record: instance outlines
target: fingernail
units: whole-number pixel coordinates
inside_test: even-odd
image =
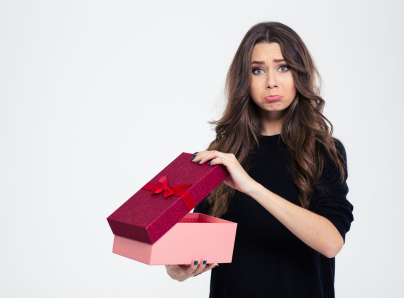
[[[195,152],[194,155],[195,155],[199,152]]]
[[[198,263],[198,261],[196,261],[195,260],[194,265],[197,265]]]
[[[212,163],[210,162],[207,164],[210,165]]]
[[[205,265],[207,262],[207,260],[204,260],[203,264]]]
[[[216,265],[215,268],[219,266],[220,265]]]
[[[200,159],[197,163],[199,164],[201,161]]]
[[[190,159],[192,160],[191,161],[195,159],[195,157],[194,157]]]

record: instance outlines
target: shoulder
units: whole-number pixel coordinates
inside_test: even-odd
[[[337,151],[338,159],[341,161],[346,171],[347,167],[347,156],[345,147],[343,143],[338,139],[334,137],[332,137],[335,146]],[[335,163],[328,154],[326,150],[324,148],[324,171],[328,171],[330,170],[337,171],[337,167],[336,167]]]
[[[338,139],[333,137],[334,145],[335,143],[336,148],[342,156],[346,157],[346,152],[345,147],[342,142]]]
[[[342,204],[346,204],[346,197],[349,191],[349,188],[347,184],[348,172],[347,163],[347,159],[345,147],[339,139],[332,137],[337,151],[338,158],[342,164],[344,172],[343,174],[337,164],[333,161],[325,150],[324,155],[324,164],[322,172],[317,182],[314,191],[310,209],[315,209],[319,199],[323,198],[326,200],[321,200],[322,204],[330,203],[333,199],[338,201],[344,199]]]
[[[328,154],[326,150],[324,152],[324,163],[322,171],[316,186],[321,190],[325,188],[330,190],[334,189],[334,190],[338,189],[339,190],[347,191],[348,189],[346,182],[348,177],[348,170],[347,157],[345,147],[343,143],[339,139],[332,137],[337,151],[338,158],[341,163],[343,168],[343,173],[339,166],[335,162]]]

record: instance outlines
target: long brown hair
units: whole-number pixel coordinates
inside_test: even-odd
[[[254,45],[260,43],[270,43],[274,42],[279,44],[284,58],[292,73],[296,89],[296,96],[290,106],[286,109],[282,120],[281,137],[288,149],[291,163],[290,167],[293,180],[299,191],[298,198],[303,208],[308,209],[315,188],[322,189],[318,182],[323,171],[326,153],[336,165],[341,174],[341,184],[345,178],[344,166],[338,156],[342,157],[335,145],[334,141],[341,142],[332,137],[333,127],[330,121],[322,114],[325,102],[320,96],[321,78],[310,54],[303,41],[294,30],[279,22],[262,22],[251,27],[244,37],[234,57],[226,77],[225,87],[226,107],[220,120],[207,122],[215,125],[216,137],[206,150],[216,150],[226,153],[233,153],[244,169],[248,167],[252,149],[255,145],[259,146],[259,137],[263,129],[259,114],[259,108],[251,98],[249,82],[251,73],[251,58]],[[227,212],[231,198],[236,190],[222,183],[207,197],[210,208],[209,214],[219,217]],[[314,81],[317,76],[318,82]]]

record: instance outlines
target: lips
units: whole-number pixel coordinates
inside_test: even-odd
[[[273,101],[278,100],[282,98],[282,96],[278,95],[273,95],[265,97],[265,100],[269,101]]]

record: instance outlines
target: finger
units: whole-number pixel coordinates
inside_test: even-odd
[[[228,156],[224,155],[225,156],[222,155],[218,156],[214,156],[212,160],[211,159],[208,165],[212,165],[221,164],[228,168],[232,166],[234,163]]]
[[[217,157],[216,156],[215,158],[214,158],[208,162],[208,165],[212,166],[219,163],[218,162]]]
[[[205,272],[210,270],[216,267],[217,266],[219,265],[216,263],[212,263],[208,265],[205,267],[205,269],[201,272]]]
[[[185,265],[188,267],[183,269],[186,274],[190,274],[196,270],[198,266],[199,262],[198,260],[193,260],[191,264],[192,265]]]
[[[214,158],[209,161],[208,165],[212,165],[211,166],[218,164],[221,164],[225,165],[225,160],[220,156],[215,156]]]
[[[198,266],[198,267],[192,274],[196,275],[197,274],[201,273],[205,268],[207,263],[207,260],[201,260],[201,262]]]
[[[205,157],[206,155],[204,151],[202,151],[195,154],[194,153],[194,157],[190,160],[193,162],[201,164],[202,163],[207,159]]]
[[[222,153],[215,150],[211,150],[213,151],[202,151],[197,153],[191,160],[192,161],[199,164],[202,164],[218,156],[218,154],[222,154]]]

